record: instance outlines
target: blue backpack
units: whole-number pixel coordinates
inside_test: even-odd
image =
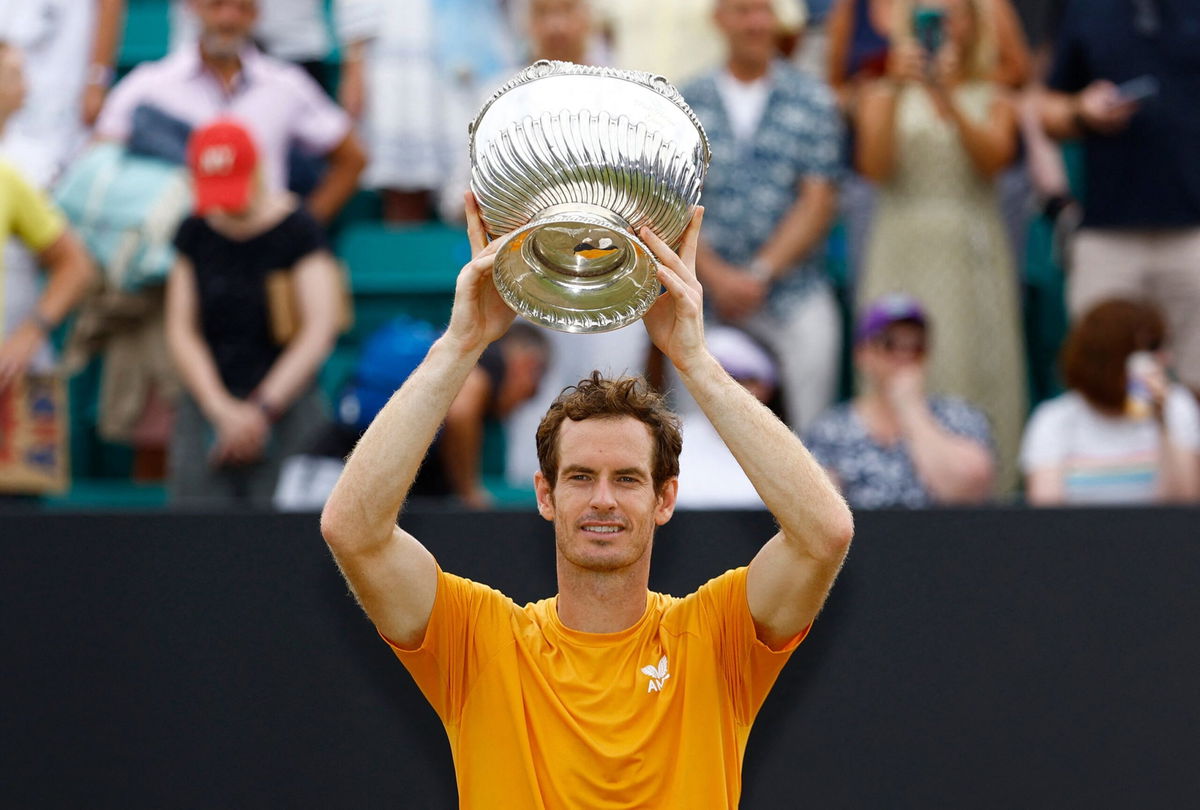
[[[419,365],[440,333],[431,324],[401,314],[388,322],[369,336],[363,345],[354,375],[338,403],[338,418],[341,423],[361,431],[366,428],[392,395]]]

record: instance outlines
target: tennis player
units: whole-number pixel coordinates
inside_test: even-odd
[[[746,566],[723,573],[683,599],[647,590],[654,530],[671,518],[676,502],[681,441],[677,419],[640,380],[593,377],[565,390],[550,408],[537,433],[540,470],[534,477],[539,513],[554,524],[558,595],[521,607],[496,590],[443,571],[425,546],[396,525],[406,494],[448,408],[487,345],[502,336],[514,318],[492,283],[496,242],[486,245],[479,209],[468,194],[467,220],[474,256],[458,277],[450,324],[422,363],[379,413],[356,447],[322,514],[322,532],[359,602],[443,720],[454,757],[460,806],[472,810],[587,808],[736,808],[741,790],[741,762],[752,722],[783,665],[805,637],[845,558],[854,528],[851,513],[831,481],[792,432],[728,374],[705,348],[701,288],[694,269],[702,209],[693,217],[678,255],[647,229],[640,234],[658,258],[664,293],[643,319],[650,337],[671,361],[773,514],[780,528]]]

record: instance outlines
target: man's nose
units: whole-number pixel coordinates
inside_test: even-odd
[[[615,508],[616,502],[612,484],[607,479],[599,478],[592,490],[591,505],[595,508],[611,509]]]

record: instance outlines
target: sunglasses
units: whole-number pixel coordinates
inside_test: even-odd
[[[892,335],[885,335],[871,341],[872,344],[890,354],[907,354],[917,356],[922,356],[926,353],[927,345],[925,339],[902,339]]]

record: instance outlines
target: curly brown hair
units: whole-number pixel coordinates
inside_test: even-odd
[[[1124,409],[1127,395],[1127,360],[1134,352],[1158,350],[1165,341],[1166,331],[1162,316],[1155,307],[1145,302],[1135,300],[1113,299],[1098,304],[1083,316],[1069,334],[1061,354],[1061,365],[1067,386],[1078,392],[1094,407],[1108,413],[1119,413]]]
[[[538,427],[536,435],[537,452],[541,471],[552,490],[557,479],[559,429],[564,419],[579,420],[632,417],[649,427],[654,446],[651,473],[655,490],[660,492],[666,481],[679,475],[679,457],[682,445],[681,425],[678,416],[668,408],[662,396],[652,390],[642,377],[605,378],[599,371],[593,371],[590,377],[564,389],[551,405]]]

